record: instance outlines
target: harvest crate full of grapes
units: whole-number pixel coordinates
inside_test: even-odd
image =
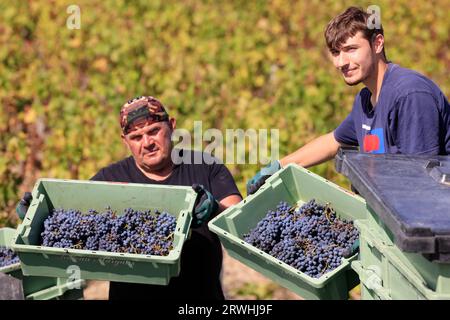
[[[358,232],[352,223],[356,220],[367,218],[367,209],[365,200],[302,167],[291,164],[270,177],[257,192],[210,221],[209,228],[218,235],[225,248],[231,256],[306,299],[347,299],[349,291],[359,283],[358,276],[351,267],[351,262],[357,259]]]
[[[167,285],[171,277],[178,275],[180,270],[180,256],[184,242],[188,239],[193,209],[197,194],[191,187],[85,181],[77,180],[39,179],[33,190],[33,200],[22,223],[18,228],[12,247],[17,253],[21,262],[22,270],[25,275],[68,277],[75,267],[82,279],[89,279]]]

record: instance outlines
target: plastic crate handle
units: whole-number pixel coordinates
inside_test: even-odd
[[[186,235],[187,236],[190,229],[190,223],[185,223],[184,225],[183,223],[183,228],[182,233]],[[190,212],[186,210],[182,210],[180,213],[181,215],[186,214],[186,219],[190,218],[187,216],[190,216],[192,222],[192,218],[193,212]]]
[[[445,185],[450,186],[450,168],[446,167],[433,167],[430,172],[430,176],[436,181],[440,183]]]
[[[372,291],[379,297],[384,300],[392,300],[388,290],[382,287],[382,280],[375,270],[367,268],[367,269],[363,267],[361,261],[352,261],[351,267],[359,274],[360,278],[363,283],[368,289]]]

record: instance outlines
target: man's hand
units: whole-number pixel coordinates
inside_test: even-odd
[[[16,207],[16,212],[21,220],[24,218],[32,200],[32,194],[29,192],[25,192],[22,198],[19,202]]]
[[[261,169],[252,179],[247,182],[247,195],[250,195],[256,192],[265,182],[268,178],[279,170],[281,169],[281,165],[279,161],[277,160],[272,162],[267,166]]]
[[[206,221],[219,209],[219,205],[217,201],[211,193],[205,189],[203,185],[193,184],[192,187],[197,194],[197,200],[194,208],[193,219],[192,223],[194,227],[198,227],[202,225]]]

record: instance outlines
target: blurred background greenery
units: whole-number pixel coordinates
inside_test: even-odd
[[[300,1],[229,1],[170,1],[148,0],[116,1],[85,0],[57,1],[17,1],[1,0],[0,5],[0,97],[2,109],[0,113],[0,225],[15,225],[14,207],[24,191],[31,189],[39,177],[89,179],[99,168],[128,155],[120,140],[118,112],[122,103],[136,95],[152,95],[160,99],[177,119],[179,128],[192,130],[194,121],[203,120],[203,129],[267,129],[276,128],[280,130],[280,157],[288,154],[316,136],[333,130],[351,109],[354,96],[362,87],[347,87],[328,59],[323,34],[327,22],[350,5],[366,7],[373,4],[380,6],[388,59],[427,75],[437,83],[447,96],[450,91],[450,39],[449,0],[347,1],[316,0]],[[229,165],[241,191],[245,194],[245,182],[260,167],[256,165]],[[348,182],[336,173],[332,162],[312,168],[315,172],[348,188]],[[77,4],[81,10],[81,30],[71,30],[66,27],[67,6]]]

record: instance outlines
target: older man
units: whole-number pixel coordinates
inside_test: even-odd
[[[191,238],[185,243],[181,257],[181,268],[180,275],[171,279],[170,283],[165,286],[110,282],[110,299],[196,299],[219,300],[224,299],[220,278],[222,263],[222,250],[218,237],[208,230],[206,221],[224,209],[241,201],[241,196],[231,175],[227,168],[216,159],[213,164],[180,162],[179,159],[205,159],[211,155],[203,154],[199,157],[194,155],[194,151],[173,149],[171,137],[176,125],[176,120],[170,117],[161,102],[149,96],[135,98],[124,104],[120,112],[121,137],[132,155],[101,170],[91,180],[172,185],[192,186],[200,195],[200,202],[195,206],[194,218]],[[190,153],[191,157],[186,157],[186,153]]]
[[[208,230],[206,222],[226,208],[240,202],[242,198],[228,169],[215,158],[207,154],[198,154],[194,151],[174,149],[171,139],[177,121],[170,117],[161,102],[150,96],[134,98],[123,105],[120,112],[121,137],[132,155],[101,169],[91,180],[102,181],[190,186],[198,193],[193,216],[191,237],[184,245],[181,257],[181,270],[179,276],[171,279],[170,283],[166,286],[110,282],[109,299],[147,299],[156,300],[160,299],[183,300],[201,299],[206,300],[223,300],[224,296],[221,285],[220,276],[222,265],[222,250],[218,237]],[[32,199],[31,193],[27,192],[16,208],[19,217],[23,218]],[[201,159],[200,163],[188,161],[190,159]]]

